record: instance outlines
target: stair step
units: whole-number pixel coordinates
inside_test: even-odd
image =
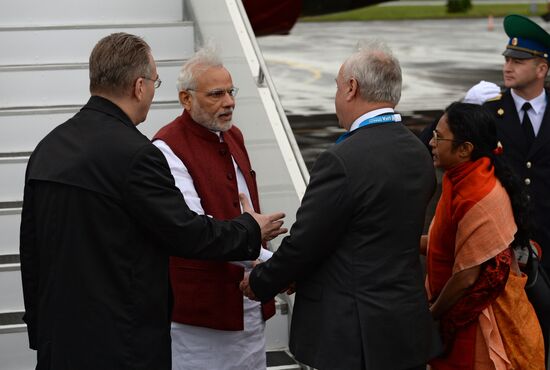
[[[29,156],[29,152],[21,155],[21,152],[17,153],[1,153],[3,154],[0,158],[0,189],[3,189],[0,193],[0,202],[9,202],[15,199],[23,199],[23,192],[25,172]]]
[[[0,312],[18,312],[22,311],[24,307],[23,300],[23,296],[21,279],[20,264],[18,263],[12,263],[8,264],[0,264],[0,297],[3,297],[0,301]]]
[[[21,201],[3,201],[5,202],[0,202],[0,211],[3,211],[10,210],[8,211],[19,210],[20,213],[20,211],[23,202]]]
[[[17,116],[21,115],[25,116],[30,115],[40,115],[58,113],[69,113],[74,114],[81,109],[82,105],[76,104],[71,105],[67,104],[68,105],[51,105],[29,106],[16,106],[0,108],[0,119],[4,116]],[[171,101],[154,101],[151,106],[151,110],[160,109],[172,108],[176,107],[180,109],[180,105],[179,101],[175,99]]]
[[[9,202],[0,202],[0,256],[19,254],[19,234],[21,215],[21,211],[22,201],[11,201]]]
[[[88,71],[88,63],[73,62],[69,63],[61,63],[19,64],[6,64],[0,65],[0,73],[6,73],[24,71],[39,71],[62,70],[79,70],[83,69]],[[156,60],[157,67],[176,65],[181,66],[181,65],[185,59],[166,59],[160,60]]]
[[[155,21],[160,22],[174,22],[184,20],[184,2],[180,0],[165,0],[153,7],[150,1],[140,0],[119,0],[115,1],[109,0],[82,1],[66,0],[57,0],[53,3],[48,1],[38,0],[27,0],[25,1],[13,1],[3,6],[0,15],[0,24],[7,27],[77,24],[97,24],[138,23]]]
[[[7,254],[3,255],[0,255],[0,268],[1,270],[2,266],[9,265],[19,265],[20,263],[20,258],[19,254]]]
[[[12,158],[27,158],[30,156],[31,152],[0,152],[0,161],[1,159]]]
[[[33,152],[0,152],[0,165],[9,163],[12,164],[17,164],[17,163],[26,165],[30,156]],[[1,184],[1,179],[0,182]]]
[[[0,147],[3,152],[0,159],[10,157],[10,153],[29,153],[34,149],[41,139],[57,126],[64,122],[77,113],[85,102],[81,104],[53,106],[22,106],[0,109]],[[174,100],[177,96],[175,89],[168,100],[153,103],[150,110],[146,121],[137,126],[140,131],[150,138],[162,127],[170,122],[182,113],[182,108],[178,101]],[[13,199],[22,199],[20,196]]]
[[[8,370],[25,370],[34,369],[36,366],[36,352],[29,349],[29,345],[26,325],[22,324],[16,324],[14,325],[4,325],[0,326],[0,355],[1,363],[0,368]]]
[[[15,107],[52,106],[66,107],[74,105],[81,106],[88,99],[88,60],[90,52],[100,38],[110,33],[125,31],[143,36],[152,48],[157,64],[159,74],[165,82],[156,92],[156,101],[173,102],[177,96],[173,87],[182,63],[194,53],[194,23],[181,20],[182,12],[179,19],[168,22],[126,23],[117,21],[109,24],[16,27],[8,25],[0,28],[0,49],[7,51],[0,56],[0,105],[3,114],[10,113],[4,110]],[[24,89],[20,87],[33,85],[33,89]],[[53,86],[56,94],[51,94]]]
[[[24,65],[4,67],[0,67],[0,108],[40,105],[40,106],[73,105],[82,105],[89,99],[89,74],[87,64],[58,64],[41,66]],[[157,69],[159,76],[166,82],[155,93],[155,100],[172,102],[177,96],[174,87],[183,60],[157,61]],[[23,86],[33,86],[32,90],[21,88]]]
[[[266,351],[267,369],[270,370],[282,370],[301,369],[300,365],[299,365],[287,351],[279,350],[281,351]]]
[[[150,44],[154,51],[154,55],[157,60],[175,60],[186,59],[193,54],[194,27],[192,22],[180,21],[181,22],[160,23],[101,25],[75,25],[40,27],[0,27],[0,47],[4,50],[10,50],[10,53],[4,53],[0,55],[0,65],[5,66],[30,65],[51,65],[68,63],[79,64],[77,63],[87,64],[90,53],[98,40],[109,34],[117,32],[127,32],[141,36]]]
[[[18,311],[14,312],[0,312],[0,327],[8,326],[21,325],[25,325],[22,319],[22,317],[24,313],[24,311]]]

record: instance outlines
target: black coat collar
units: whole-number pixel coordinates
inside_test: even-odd
[[[136,126],[133,123],[126,113],[117,105],[111,101],[101,96],[92,95],[89,100],[85,106],[83,106],[81,110],[89,109],[104,113],[113,117],[120,121],[125,125],[133,128],[137,130]]]

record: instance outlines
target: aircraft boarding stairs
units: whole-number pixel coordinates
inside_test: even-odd
[[[142,36],[151,46],[163,84],[157,91],[149,116],[138,128],[149,137],[181,113],[175,83],[180,66],[206,38],[221,46],[222,57],[240,91],[234,116],[245,137],[253,165],[258,175],[261,202],[264,212],[283,210],[287,215],[286,224],[291,225],[308,179],[308,174],[258,48],[240,0],[166,0],[154,3],[143,0],[50,0],[20,0],[7,2],[0,13],[0,93],[0,368],[7,370],[25,370],[35,368],[35,352],[29,350],[26,329],[21,317],[24,310],[21,285],[19,255],[19,232],[25,168],[30,154],[41,138],[56,126],[75,114],[88,99],[88,57],[95,43],[102,37],[111,33],[124,31]],[[270,369],[298,369],[298,365],[289,361],[286,353],[292,300],[282,296],[278,300],[276,316],[267,323],[268,365]]]

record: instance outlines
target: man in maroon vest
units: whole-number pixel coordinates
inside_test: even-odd
[[[154,143],[165,155],[177,185],[191,210],[220,219],[230,219],[242,213],[238,193],[244,193],[258,212],[259,206],[257,185],[240,130],[231,124],[237,89],[233,85],[231,76],[213,50],[204,47],[183,65],[178,80],[179,99],[184,109],[183,114],[161,129],[154,138]],[[251,269],[254,261],[229,263],[171,258],[170,270],[174,301],[172,320],[172,347],[173,369],[265,369],[266,365],[264,329],[266,320],[275,313],[273,300],[263,305],[242,296],[239,286],[245,271]],[[264,260],[272,256],[270,252],[263,248],[259,258]]]

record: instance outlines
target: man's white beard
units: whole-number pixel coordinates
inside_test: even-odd
[[[196,99],[195,101],[194,110],[190,114],[192,119],[196,122],[210,130],[220,132],[225,132],[229,130],[232,126],[232,121],[226,122],[221,120],[216,116],[212,116],[205,112],[200,105]],[[233,110],[231,107],[220,114],[224,114],[232,112]]]

